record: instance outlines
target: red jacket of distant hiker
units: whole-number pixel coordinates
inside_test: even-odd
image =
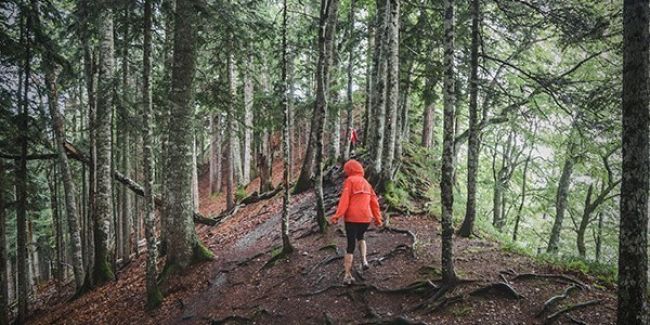
[[[363,167],[357,160],[349,160],[344,166],[344,170],[348,178],[344,182],[336,214],[332,218],[332,222],[336,223],[341,216],[346,222],[363,223],[369,223],[374,219],[375,225],[381,225],[382,221],[378,199],[372,187],[364,177],[364,172]]]

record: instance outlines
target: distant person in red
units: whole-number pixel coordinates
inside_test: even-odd
[[[354,152],[354,149],[358,141],[358,137],[357,133],[355,129],[351,127],[350,130],[350,140],[349,138],[350,144],[350,151],[351,153]]]
[[[357,240],[361,256],[363,269],[368,269],[369,265],[366,257],[367,249],[366,242],[364,239],[364,235],[372,220],[378,228],[383,225],[377,196],[372,187],[364,177],[364,170],[362,164],[355,160],[350,160],[344,164],[344,170],[347,176],[343,186],[337,210],[335,214],[330,220],[332,224],[336,224],[341,217],[344,217],[347,242],[347,249],[344,258],[344,284],[351,284],[354,280],[351,273],[354,252]]]

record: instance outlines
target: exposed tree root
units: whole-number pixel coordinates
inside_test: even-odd
[[[554,296],[547,300],[544,304],[542,308],[536,315],[536,317],[539,317],[548,312],[552,308],[557,305],[560,301],[566,299],[572,290],[573,291],[579,289],[578,285],[573,284],[568,287],[564,290],[562,294]]]
[[[588,290],[590,286],[574,278],[564,274],[548,274],[526,273],[518,273],[512,270],[500,272],[506,274],[513,276],[512,280],[522,280],[538,278],[547,278],[561,280],[565,282],[571,283],[576,285],[582,289]]]
[[[413,251],[412,247],[409,246],[404,244],[401,244],[395,247],[395,248],[385,255],[375,258],[369,261],[369,263],[381,265],[384,261],[393,257],[397,255],[398,253],[408,251]]]
[[[243,316],[235,315],[231,315],[221,319],[213,320],[211,322],[212,325],[219,325],[226,324],[229,322],[241,322],[248,323],[252,322],[252,319]]]
[[[311,267],[310,269],[303,271],[303,275],[307,275],[311,274],[314,270],[320,267],[327,265],[336,260],[342,259],[344,255],[338,254],[333,256],[329,256],[325,258],[318,263]]]
[[[442,299],[433,307],[432,306],[431,312],[436,312],[441,310],[446,307],[458,302],[461,302],[465,300],[465,297],[462,295],[455,295],[457,296],[450,297],[446,297]]]
[[[403,234],[407,234],[408,235],[412,238],[413,242],[411,246],[412,257],[417,260],[416,252],[417,238],[415,234],[411,231],[407,229],[401,229],[388,226],[386,226],[380,231],[386,231]]]
[[[483,287],[475,290],[469,293],[470,296],[482,296],[492,294],[499,294],[507,298],[512,299],[520,299],[525,298],[515,290],[512,286],[507,283],[501,282],[496,282],[498,283],[493,283]]]
[[[455,284],[443,284],[442,286],[438,287],[438,289],[434,291],[432,296],[418,304],[409,309],[413,311],[416,310],[425,309],[430,311],[435,307],[434,303],[440,302],[444,297],[447,292],[455,288]]]
[[[584,308],[593,305],[598,304],[602,301],[600,300],[592,300],[580,303],[571,305],[564,308],[548,316],[545,320],[544,324],[548,325],[551,324],[557,320],[562,315],[575,310]]]
[[[376,325],[427,325],[427,323],[423,322],[419,322],[408,319],[406,316],[402,315],[395,317],[386,319],[378,317],[368,322],[363,323],[361,324]]]
[[[327,325],[335,325],[336,323],[330,314],[326,312],[322,313],[324,314],[325,321],[323,322]]]
[[[293,249],[286,251],[283,249],[282,251],[272,257],[264,264],[260,270],[264,270],[269,268],[275,265],[278,261],[291,255],[293,251]]]
[[[414,292],[416,293],[424,291],[434,291],[439,289],[439,287],[429,280],[424,281],[418,281],[404,287],[394,288],[383,288],[375,286],[376,285],[366,284],[359,286],[358,290],[365,290],[370,289],[382,293],[403,293]]]
[[[579,325],[587,325],[587,323],[574,317],[569,314],[566,314],[565,316],[571,323]]]
[[[341,288],[345,288],[348,286],[341,284],[332,284],[332,285],[325,287],[309,293],[301,294],[300,296],[304,297],[307,296],[312,296],[321,294],[328,291],[332,289]]]
[[[319,233],[318,227],[311,227],[309,231],[305,232],[300,235],[296,237],[296,240],[299,240]]]

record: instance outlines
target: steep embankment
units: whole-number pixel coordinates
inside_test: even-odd
[[[594,278],[576,274],[563,274],[558,270],[537,264],[529,258],[506,252],[493,242],[477,239],[455,239],[454,248],[456,268],[461,278],[471,281],[461,284],[438,300],[429,299],[437,292],[440,262],[440,248],[439,223],[433,218],[422,215],[391,217],[391,228],[380,231],[372,228],[367,235],[372,269],[364,272],[356,269],[357,284],[347,287],[341,285],[342,269],[341,250],[345,239],[340,224],[323,236],[317,234],[314,219],[315,197],[311,192],[293,196],[291,212],[291,236],[298,251],[273,265],[265,265],[281,242],[279,235],[282,198],[278,196],[243,207],[233,216],[217,227],[197,226],[200,236],[217,257],[214,261],[196,266],[175,281],[162,307],[149,313],[144,311],[144,255],[136,259],[119,275],[120,279],[67,304],[63,302],[45,307],[32,319],[32,323],[168,323],[208,324],[233,323],[291,324],[388,323],[399,320],[404,323],[451,324],[525,324],[544,323],[547,319],[556,323],[583,322],[589,324],[607,324],[615,321],[615,296],[612,292],[593,285]],[[207,195],[207,180],[201,182],[201,211],[209,216],[223,210],[222,198]],[[340,172],[334,171],[325,189],[328,211],[333,212],[342,178]],[[554,313],[583,302],[594,304],[552,318]],[[282,168],[277,164],[274,171],[275,184],[279,183]],[[568,289],[567,299],[557,298],[547,304],[551,297],[561,294]],[[546,302],[549,309],[537,318]],[[252,183],[247,189],[250,194],[257,186]]]

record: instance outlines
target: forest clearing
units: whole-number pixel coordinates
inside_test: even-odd
[[[0,324],[627,324],[650,324],[648,293],[648,196],[650,192],[650,2],[646,0],[603,1],[589,0],[284,0],[280,1],[160,0],[6,0],[0,6]]]

